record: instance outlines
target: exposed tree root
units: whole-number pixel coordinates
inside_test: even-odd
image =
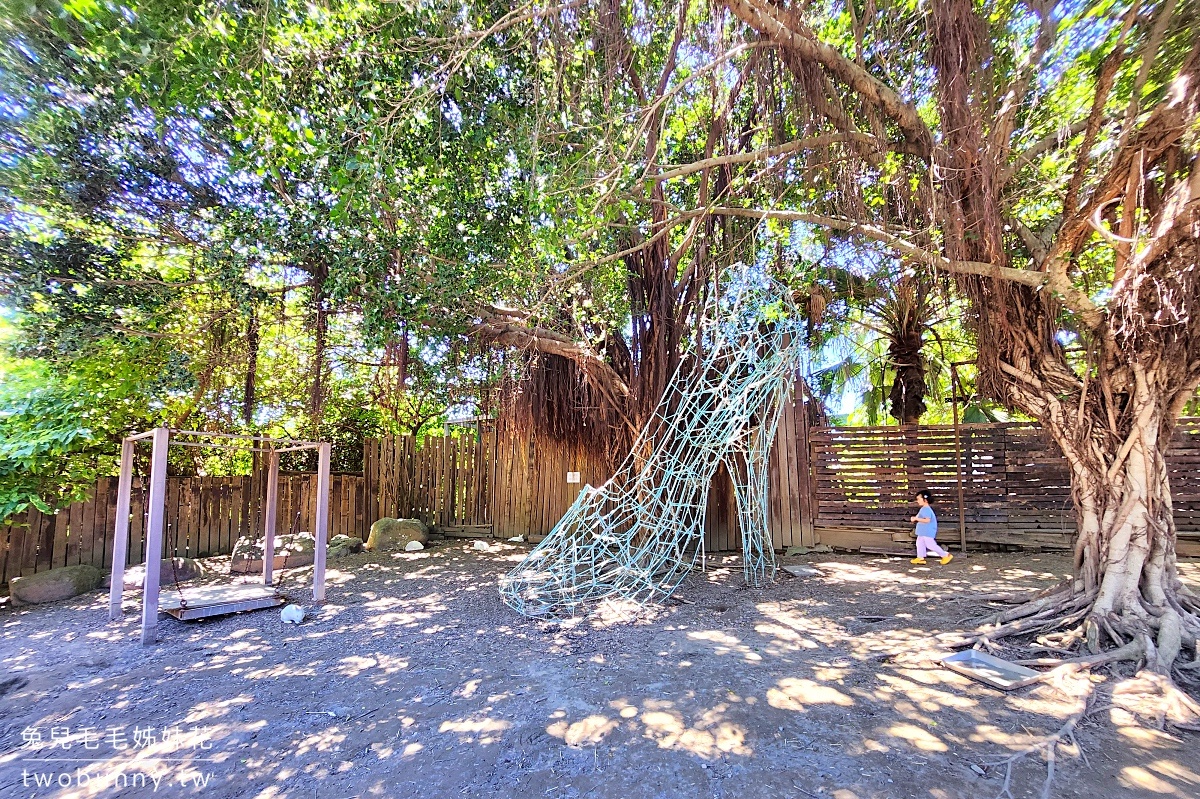
[[[1008,609],[984,618],[979,621],[980,626],[995,625],[1002,625],[1022,619],[1029,618],[1041,619],[1050,617],[1056,614],[1089,606],[1095,597],[1094,592],[1073,592],[1069,585],[1060,585],[1050,592]]]
[[[1023,604],[1071,589],[1070,579],[1061,581],[1055,585],[1041,590],[1031,589],[1001,592],[988,592],[962,595],[959,599],[994,603]]]
[[[999,654],[999,640],[1017,637],[1036,637],[1036,642],[1027,647],[1030,652],[1052,652],[1065,658],[1032,657],[1017,662],[1037,666],[1052,666],[1036,682],[1056,681],[1075,673],[1122,661],[1137,664],[1136,677],[1122,681],[1114,691],[1114,704],[1162,729],[1167,724],[1180,729],[1200,730],[1200,704],[1178,686],[1200,684],[1200,656],[1196,632],[1200,627],[1200,617],[1188,610],[1181,593],[1178,601],[1156,606],[1144,601],[1125,606],[1122,613],[1096,613],[1096,592],[1075,592],[1069,584],[1062,584],[1032,600],[985,617],[976,631],[946,642],[955,647],[972,646]],[[1184,650],[1191,650],[1193,658],[1189,659]]]
[[[1043,783],[1041,795],[1042,799],[1049,799],[1050,793],[1056,770],[1056,754],[1059,745],[1065,741],[1069,742],[1086,761],[1086,756],[1075,738],[1075,730],[1079,723],[1088,716],[1106,708],[1103,707],[1088,709],[1092,694],[1090,692],[1083,698],[1083,707],[1074,714],[1054,733],[1032,744],[1003,760],[986,764],[990,768],[1004,767],[1005,773],[1001,790],[995,799],[1015,799],[1011,791],[1011,783],[1014,766],[1028,756],[1043,752],[1047,762],[1047,774]]]
[[[1143,669],[1135,677],[1121,682],[1113,690],[1113,704],[1137,717],[1149,720],[1158,729],[1164,729],[1169,725],[1174,728],[1191,731],[1200,731],[1200,704],[1179,688],[1170,676],[1151,670]]]
[[[1074,673],[1110,663],[1122,661],[1139,661],[1144,655],[1144,648],[1141,642],[1134,641],[1117,649],[1098,654],[1058,661],[1051,661],[1044,659],[1037,665],[1053,665],[1053,669],[1043,674],[1034,682],[1047,682],[1059,679]]]
[[[1107,709],[1121,708],[1135,717],[1151,719],[1159,730],[1169,723],[1176,728],[1200,732],[1200,705],[1176,687],[1168,676],[1144,669],[1136,677],[1120,682],[1112,690],[1111,703],[1092,708],[1093,691],[1089,686],[1081,701],[1081,706],[1058,730],[1001,760],[985,764],[988,768],[1004,767],[1004,779],[997,799],[1014,799],[1012,792],[1013,768],[1026,757],[1040,753],[1046,758],[1047,769],[1041,792],[1042,799],[1048,799],[1055,775],[1058,746],[1069,743],[1086,762],[1087,756],[1075,737],[1077,726],[1086,718]],[[1108,663],[1124,660],[1139,660],[1145,657],[1147,640],[1133,641],[1118,649],[1064,662],[1045,674],[1039,682],[1059,680],[1079,671]]]

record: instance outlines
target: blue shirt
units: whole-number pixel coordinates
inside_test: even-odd
[[[916,535],[925,537],[936,538],[937,532],[937,519],[931,507],[927,505],[920,507],[916,514],[919,520],[916,524]]]

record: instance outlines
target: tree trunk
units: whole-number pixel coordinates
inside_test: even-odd
[[[1180,582],[1176,567],[1176,535],[1165,454],[1176,416],[1139,379],[1130,415],[1133,421],[1125,439],[1098,458],[1084,456],[1062,425],[1047,424],[1063,448],[1070,466],[1078,519],[1078,534],[1075,547],[1075,593],[1093,597],[1084,623],[1088,646],[1095,654],[1104,635],[1119,645],[1142,639],[1146,666],[1167,674],[1183,645],[1193,649],[1200,627],[1197,599]]]
[[[256,308],[251,306],[249,315],[247,331],[247,364],[244,389],[242,414],[244,424],[248,426],[252,423],[256,400],[257,371],[259,343],[259,325]]]
[[[313,288],[312,303],[314,319],[314,347],[312,363],[309,404],[310,426],[310,435],[313,440],[320,440],[325,394],[326,354],[328,323],[324,282],[328,274],[328,267],[322,263],[313,271]],[[312,462],[315,464],[315,450]]]
[[[918,335],[915,345],[910,341],[903,344],[893,343],[889,350],[895,375],[889,395],[890,413],[903,425],[917,425],[926,408],[924,398],[927,390],[925,379],[925,364],[920,352],[922,343]]]

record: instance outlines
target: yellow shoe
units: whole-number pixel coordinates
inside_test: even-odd
[[[953,555],[948,553],[944,557],[940,558],[939,561],[941,565],[946,565],[950,563],[953,559]]]
[[[910,562],[913,564],[921,565],[925,565],[927,563],[926,559],[922,558],[913,558]]]

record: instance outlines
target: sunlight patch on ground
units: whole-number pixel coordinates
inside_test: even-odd
[[[500,738],[502,733],[511,727],[511,722],[485,717],[470,717],[444,721],[439,728],[439,733],[458,733],[459,743],[468,743],[489,744],[497,742]]]
[[[885,583],[896,583],[908,585],[915,585],[926,581],[912,576],[887,569],[869,566],[859,563],[853,563],[837,561],[821,561],[820,568],[829,574],[826,579],[841,582],[858,582],[879,585]]]
[[[823,645],[828,647],[840,644],[851,637],[844,627],[824,616],[808,616],[797,610],[783,606],[778,603],[759,603],[755,608],[774,623],[761,623],[755,626],[756,631],[801,648],[810,649]]]
[[[1013,732],[1004,730],[992,724],[979,724],[968,738],[971,742],[983,744],[992,744],[1016,750],[1027,747],[1036,737],[1027,731]]]
[[[1122,768],[1117,777],[1119,783],[1125,787],[1146,790],[1156,793],[1168,795],[1185,796],[1177,788],[1144,768],[1139,766],[1127,766]]]
[[[643,605],[631,600],[618,598],[606,598],[598,603],[587,614],[587,622],[593,629],[601,630],[626,624],[638,623],[642,624],[651,623],[662,615],[664,608],[656,605]]]
[[[546,728],[547,733],[564,741],[567,745],[576,747],[591,744],[599,743],[608,733],[617,728],[619,722],[599,714],[594,714],[570,724],[563,720],[556,721]]]
[[[767,690],[767,700],[770,705],[778,709],[801,712],[805,710],[807,705],[830,704],[846,707],[855,705],[852,698],[832,687],[808,679],[798,678],[784,678],[777,683],[778,687]]]
[[[745,730],[738,725],[725,721],[712,724],[703,720],[699,726],[688,726],[677,711],[652,710],[641,713],[640,720],[644,726],[643,736],[656,742],[660,748],[685,750],[708,760],[717,757],[722,753],[750,756],[751,751],[745,744]]]
[[[1188,784],[1200,786],[1200,774],[1174,760],[1158,759],[1146,765],[1147,769],[1166,777]]]
[[[265,668],[243,671],[242,676],[246,679],[258,680],[265,679],[274,679],[290,677],[314,677],[317,673],[313,667],[303,667],[287,663],[278,663]],[[207,666],[218,669],[226,659],[222,658],[212,658]]]
[[[895,724],[881,730],[883,734],[905,742],[918,749],[925,752],[945,752],[949,749],[940,739],[925,729],[909,724]]]
[[[318,752],[334,752],[346,738],[346,734],[336,727],[332,727],[323,731],[311,734],[300,741],[295,747],[295,758],[303,760],[308,755]]]
[[[255,700],[252,695],[242,694],[226,700],[199,703],[194,705],[183,721],[188,724],[199,724],[204,721],[208,721],[226,716],[246,705],[250,704]]]
[[[977,700],[956,692],[954,683],[965,679],[955,673],[938,669],[904,669],[895,674],[881,674],[880,679],[886,683],[898,694],[917,704],[925,712],[936,712],[949,707],[964,712],[977,708],[979,704]]]

